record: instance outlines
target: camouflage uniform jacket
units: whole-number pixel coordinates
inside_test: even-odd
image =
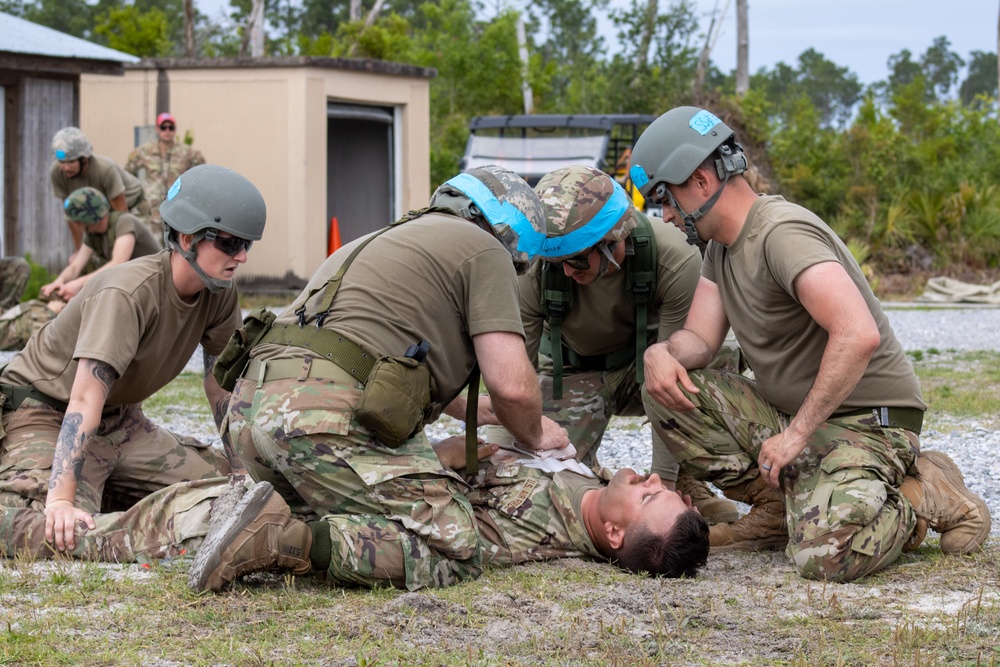
[[[172,148],[167,151],[165,156],[161,154],[158,139],[143,144],[131,152],[125,165],[125,170],[139,178],[145,190],[146,198],[150,203],[152,210],[152,219],[156,221],[160,220],[158,208],[165,197],[168,189],[180,175],[192,167],[205,164],[205,160],[201,152],[181,142],[175,142]]]
[[[478,478],[468,481],[475,487],[468,492],[468,497],[474,508],[480,534],[483,562],[504,565],[571,557],[603,558],[586,531],[580,510],[582,496],[587,490],[603,488],[610,479],[610,473],[601,467],[594,470],[598,477],[589,478],[571,471],[549,472],[524,466],[522,462],[513,460],[484,465]]]

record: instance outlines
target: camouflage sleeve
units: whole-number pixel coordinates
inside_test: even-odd
[[[129,155],[124,166],[124,170],[137,177],[141,168],[141,155],[139,149],[134,149]]]
[[[193,167],[201,165],[206,164],[206,161],[202,154],[199,150],[193,150],[191,158],[189,167]]]

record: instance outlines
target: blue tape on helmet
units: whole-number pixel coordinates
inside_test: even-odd
[[[178,178],[171,186],[168,191],[166,197],[166,201],[172,201],[175,197],[179,191],[181,187],[181,178]]]
[[[523,212],[508,201],[500,202],[496,197],[480,180],[469,174],[463,173],[448,180],[445,184],[459,190],[473,201],[492,226],[506,224],[518,234],[518,251],[524,252],[533,257],[538,254],[538,249],[545,238],[544,234],[536,231]]]
[[[66,159],[66,152],[60,149],[55,151],[56,158],[61,161]]]
[[[709,133],[714,127],[722,122],[720,119],[710,112],[705,110],[700,110],[693,116],[689,122],[689,126],[703,136]]]
[[[584,226],[564,235],[549,237],[544,240],[538,253],[545,257],[561,257],[577,254],[598,244],[609,231],[613,228],[626,212],[630,203],[628,196],[622,187],[617,181],[613,181],[614,187],[612,195],[597,214]]]
[[[636,164],[631,167],[629,172],[631,180],[636,187],[639,188],[643,187],[649,180],[644,168],[640,165]]]

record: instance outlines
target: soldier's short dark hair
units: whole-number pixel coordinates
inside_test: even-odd
[[[615,563],[621,568],[634,573],[646,573],[651,576],[671,578],[696,576],[697,570],[706,563],[709,551],[709,527],[704,518],[695,510],[688,510],[679,516],[671,530],[664,535],[655,533],[646,525],[638,526],[627,532],[622,546],[615,554]]]

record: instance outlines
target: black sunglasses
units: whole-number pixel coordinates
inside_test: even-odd
[[[589,260],[594,248],[590,248],[576,256],[557,262],[553,264],[560,265],[564,263],[576,270],[587,270],[591,267]]]
[[[159,129],[163,131],[174,131],[176,128],[176,126],[172,124],[164,123],[159,126]]]
[[[248,252],[254,241],[234,236],[223,237],[217,235],[213,240],[213,244],[216,249],[230,257],[234,257],[240,253],[244,248]]]

